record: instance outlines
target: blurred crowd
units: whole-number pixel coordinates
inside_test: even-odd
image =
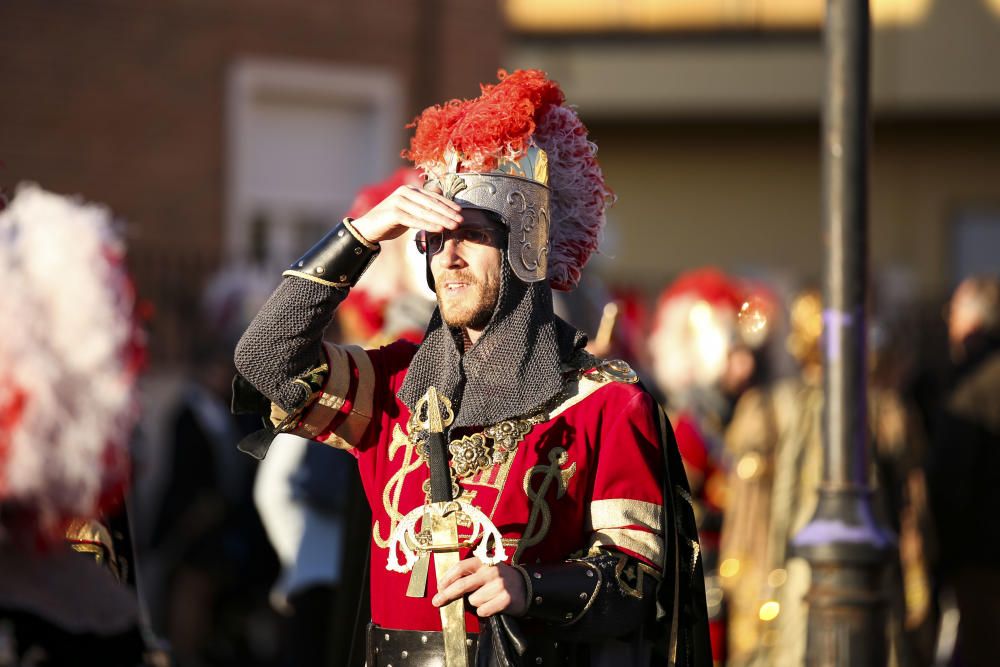
[[[369,522],[352,459],[344,453],[290,436],[260,464],[236,451],[236,442],[260,426],[231,415],[228,406],[234,341],[279,279],[252,267],[231,266],[218,273],[205,290],[197,355],[185,380],[154,392],[146,386],[146,414],[131,440],[133,490],[126,501],[86,506],[87,523],[55,521],[61,539],[40,540],[31,498],[65,490],[49,486],[20,497],[10,485],[0,487],[3,536],[0,553],[8,571],[63,571],[69,556],[94,566],[92,592],[101,602],[60,597],[58,577],[51,577],[49,594],[32,595],[7,583],[0,587],[0,665],[64,664],[30,659],[70,647],[93,651],[116,642],[122,657],[103,664],[250,665],[348,665],[353,637],[367,618],[364,584]],[[627,360],[668,410],[696,501],[716,663],[731,666],[803,665],[810,569],[789,545],[812,515],[822,477],[823,361],[823,300],[818,290],[701,268],[680,275],[658,295],[602,284],[594,278],[556,304],[560,315],[590,334],[592,353]],[[896,537],[879,592],[885,604],[890,655],[894,666],[991,664],[1000,608],[1000,277],[975,275],[958,284],[937,323],[921,320],[897,304],[871,302],[868,326],[868,478],[871,505],[878,522]],[[419,340],[434,305],[421,258],[406,237],[385,245],[381,257],[339,310],[326,335],[337,342],[373,347],[401,337]],[[7,376],[0,375],[0,464],[18,436],[24,398]],[[351,215],[358,215],[415,174],[401,170],[391,180],[360,193]],[[9,225],[29,213],[15,204],[4,214]],[[80,393],[98,379],[74,375]],[[89,624],[73,611],[94,604]],[[935,324],[948,336],[934,337]]]

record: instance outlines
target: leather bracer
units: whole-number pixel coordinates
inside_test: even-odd
[[[600,592],[602,581],[602,573],[598,567],[586,561],[566,561],[561,563],[525,565],[516,566],[525,579],[529,604],[526,614],[531,617],[558,625],[569,625],[578,620],[588,611],[592,602]]]
[[[352,225],[347,217],[282,274],[286,276],[291,275],[332,287],[351,287],[358,281],[380,251],[379,245],[368,242]]]
[[[529,602],[526,616],[569,630],[574,634],[614,637],[621,636],[637,629],[655,616],[655,601],[656,579],[641,568],[645,566],[629,556],[615,552],[603,552],[584,558],[549,564],[524,564],[515,566],[525,578]]]

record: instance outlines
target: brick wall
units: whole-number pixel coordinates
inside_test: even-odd
[[[0,188],[9,189],[20,180],[35,180],[49,189],[106,203],[125,221],[131,259],[140,292],[155,305],[152,347],[156,364],[184,361],[191,343],[188,323],[205,277],[218,265],[222,243],[225,164],[225,93],[227,68],[238,57],[259,57],[390,68],[405,85],[407,118],[427,104],[447,97],[475,95],[478,82],[491,79],[498,65],[503,36],[496,0],[156,0],[101,0],[72,2],[8,0],[0,4]]]

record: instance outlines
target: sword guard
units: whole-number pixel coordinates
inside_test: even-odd
[[[502,535],[489,518],[479,509],[464,501],[451,501],[438,503],[431,503],[413,509],[401,519],[391,537],[388,548],[387,570],[400,573],[410,572],[419,558],[430,553],[441,553],[452,552],[477,545],[472,553],[487,565],[495,565],[505,560],[507,555],[502,542]],[[468,516],[472,523],[472,533],[468,539],[448,544],[435,544],[428,537],[427,529],[430,524],[432,513],[444,518],[451,517],[457,522],[457,516],[460,512]],[[421,530],[417,531],[417,521],[421,521]],[[403,556],[404,561],[400,563],[399,554]]]

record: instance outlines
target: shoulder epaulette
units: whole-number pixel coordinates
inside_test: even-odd
[[[626,361],[618,359],[610,360],[600,358],[581,349],[570,364],[571,368],[580,371],[582,376],[594,381],[603,383],[612,381],[633,384],[638,383],[638,375]]]

